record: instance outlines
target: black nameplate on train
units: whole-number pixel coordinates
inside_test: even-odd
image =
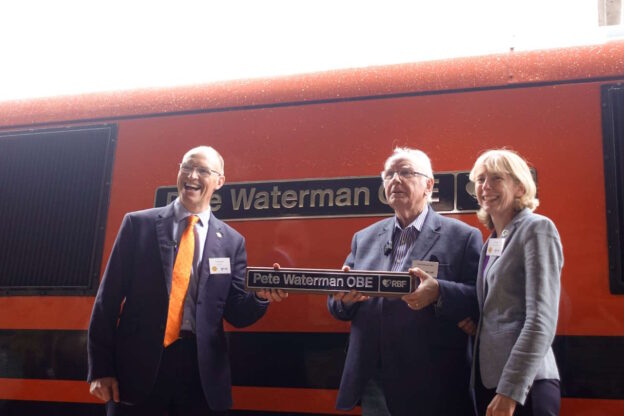
[[[248,290],[275,289],[282,289],[288,292],[295,292],[325,294],[354,290],[370,296],[400,296],[408,294],[414,291],[416,287],[415,279],[407,273],[398,273],[367,271],[351,271],[347,272],[331,269],[314,269],[286,268],[277,270],[267,267],[248,267],[246,271],[245,285]]]
[[[227,183],[213,194],[211,200],[211,208],[218,218],[228,221],[267,220],[273,219],[378,216],[390,216],[394,213],[386,200],[382,181],[379,176],[350,177],[315,179],[293,179]],[[478,208],[474,193],[474,184],[468,179],[468,171],[436,172],[430,205],[439,213],[448,214],[474,213]],[[154,206],[159,207],[171,203],[177,196],[177,186],[161,186],[156,191]]]

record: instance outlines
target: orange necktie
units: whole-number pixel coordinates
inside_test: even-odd
[[[187,218],[188,224],[182,235],[173,270],[171,290],[169,301],[168,314],[164,342],[164,347],[168,346],[178,339],[183,315],[183,306],[189,282],[193,259],[195,246],[194,227],[200,217],[193,215]]]

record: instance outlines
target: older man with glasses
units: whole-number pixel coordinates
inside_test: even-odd
[[[222,187],[225,182],[223,157],[212,147],[202,146],[190,150],[184,155],[177,177],[178,198],[168,206],[129,213],[124,217],[95,300],[88,336],[89,381],[91,393],[106,402],[107,415],[199,415],[224,414],[232,405],[229,358],[222,319],[237,327],[249,326],[263,316],[270,301],[279,301],[288,295],[280,291],[260,291],[255,295],[244,290],[246,255],[244,238],[236,231],[216,218],[210,209],[210,201],[214,191]]]
[[[451,416],[474,415],[474,410],[469,391],[470,363],[470,348],[468,336],[474,329],[469,318],[477,315],[475,282],[482,239],[480,231],[459,221],[440,216],[430,205],[434,182],[430,160],[422,151],[398,147],[387,160],[381,175],[387,201],[396,213],[393,217],[380,221],[356,233],[343,269],[408,272],[421,281],[415,291],[400,298],[370,298],[356,291],[331,295],[328,300],[329,311],[335,318],[351,322],[349,344],[337,401],[337,409],[348,410],[361,403],[363,415],[410,415]]]

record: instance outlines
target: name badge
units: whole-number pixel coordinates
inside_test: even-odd
[[[230,262],[230,258],[209,258],[209,266],[211,274],[231,274]]]
[[[504,246],[505,239],[503,238],[490,238],[489,240],[487,249],[486,254],[489,256],[501,256]]]
[[[424,271],[426,273],[435,278],[437,278],[438,274],[438,269],[439,263],[437,262],[431,261],[417,260],[413,260],[412,263],[412,267],[417,267]]]

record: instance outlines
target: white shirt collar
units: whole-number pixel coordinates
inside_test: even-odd
[[[421,232],[425,220],[428,212],[428,203],[426,203],[422,211],[416,218],[413,222],[409,224],[406,228],[413,227],[419,232]],[[403,230],[396,215],[395,216],[395,228],[398,228],[399,230]]]

